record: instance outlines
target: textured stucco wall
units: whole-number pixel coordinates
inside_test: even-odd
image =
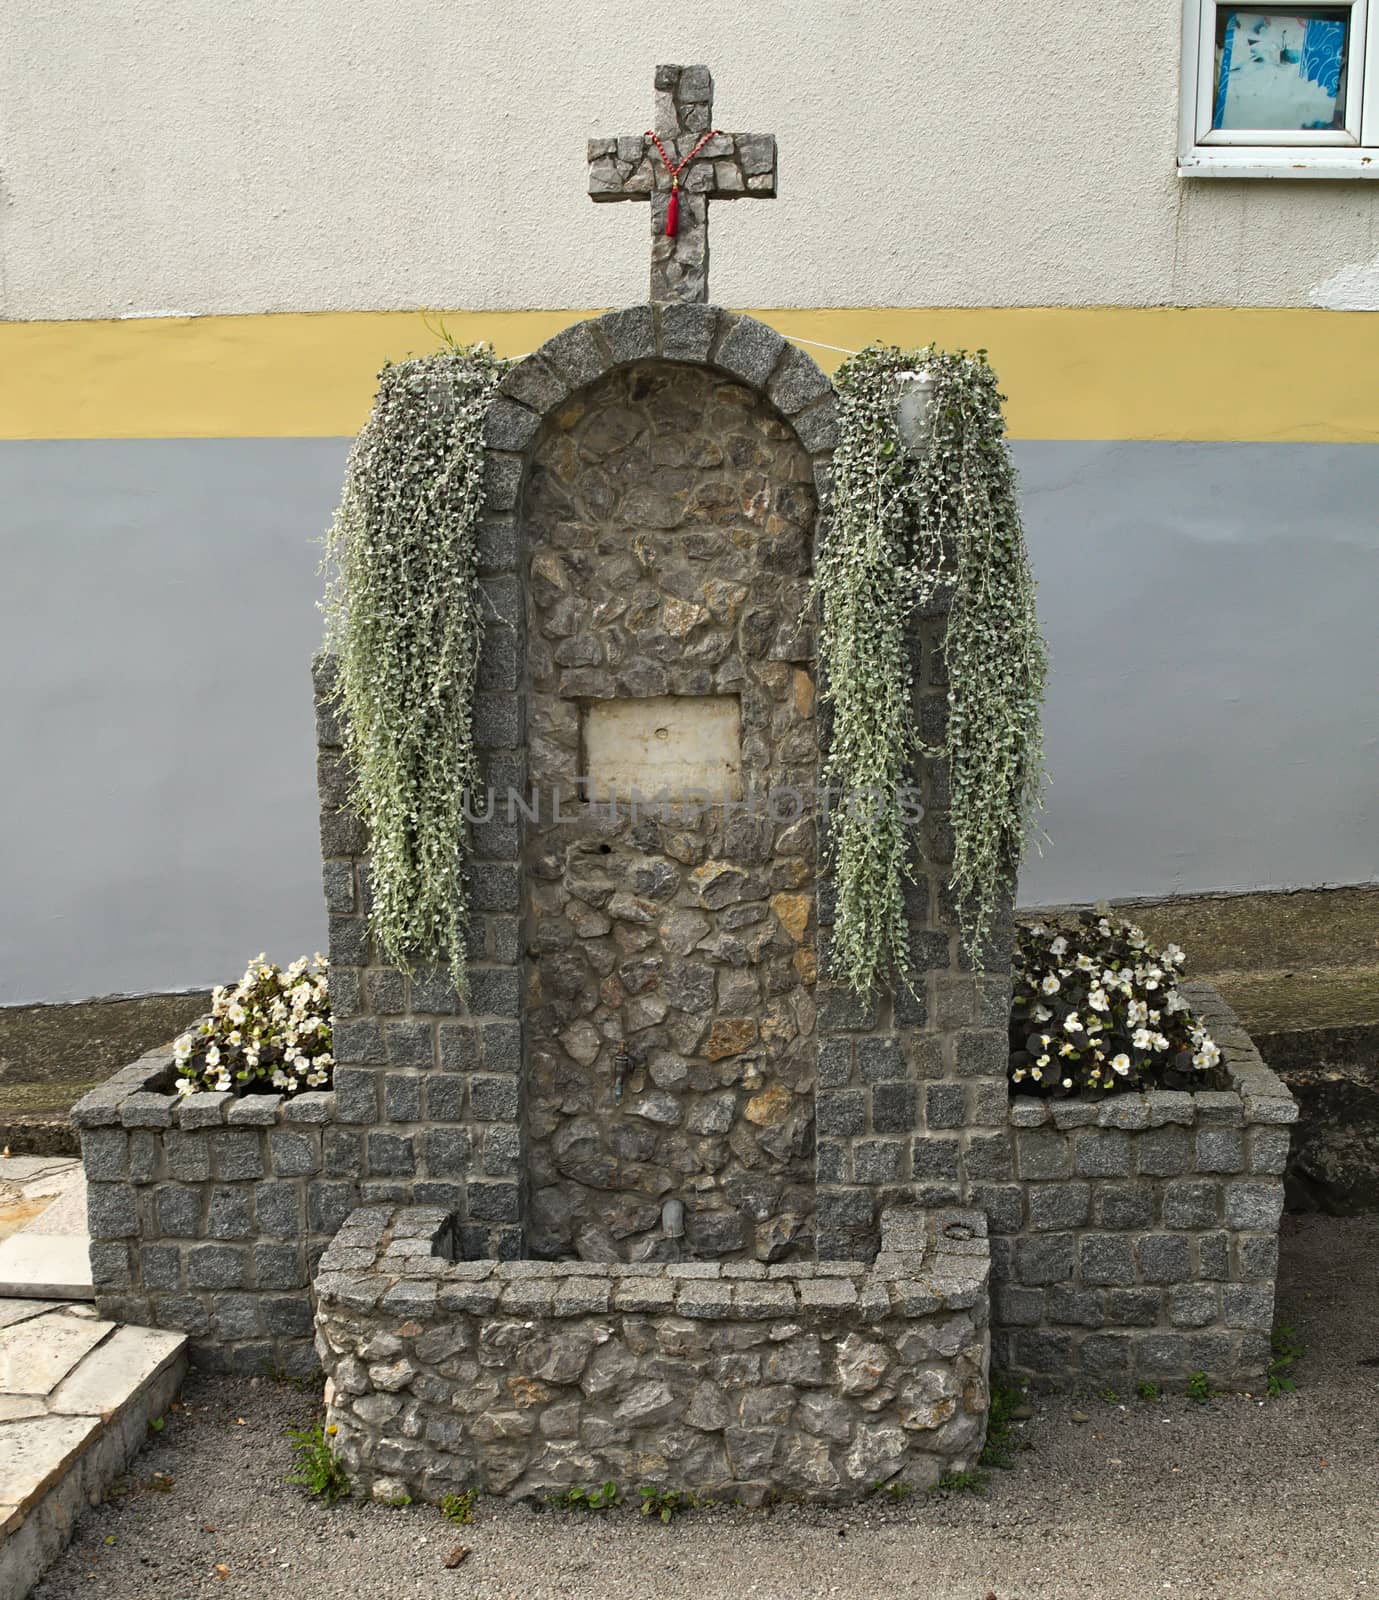
[[[259,948],[287,957],[323,946],[308,660],[319,636],[316,533],[327,523],[344,466],[344,439],[0,443],[5,579],[0,588],[0,753],[0,1003],[193,986],[233,976]],[[1015,447],[1053,669],[1047,713],[1049,843],[1022,876],[1026,904],[1228,888],[1366,881],[1379,877],[1379,712],[1373,691],[1373,597],[1379,590],[1379,532],[1356,508],[1372,504],[1379,449],[1365,446],[1020,442]]]
[[[588,307],[627,303],[645,294],[648,220],[643,206],[592,206],[585,193],[585,138],[640,131],[650,123],[652,70],[658,60],[707,61],[716,73],[718,126],[780,136],[780,200],[714,206],[714,299],[734,305],[1379,304],[1374,269],[1379,185],[1329,182],[1180,182],[1175,175],[1180,0],[1069,0],[1054,27],[1001,0],[754,0],[750,6],[650,8],[630,27],[624,4],[365,0],[242,0],[213,10],[176,0],[10,0],[0,21],[0,316],[26,319],[391,306]]]

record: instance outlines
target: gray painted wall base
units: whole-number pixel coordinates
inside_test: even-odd
[[[194,987],[236,976],[260,948],[284,959],[323,945],[307,671],[320,634],[317,540],[337,499],[348,441],[233,439],[0,443],[0,502],[6,506],[5,583],[0,589],[0,666],[7,688],[0,728],[6,771],[0,868],[0,1003]],[[1021,875],[1028,903],[1273,885],[1364,882],[1379,876],[1379,704],[1372,692],[1373,597],[1379,590],[1379,530],[1371,513],[1379,480],[1379,446],[1024,441],[1015,445],[1042,616],[1052,653],[1046,741],[1053,780],[1044,821],[1051,840]]]

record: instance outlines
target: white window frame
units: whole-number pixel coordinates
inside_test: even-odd
[[[1350,9],[1346,79],[1346,127],[1340,130],[1221,130],[1212,128],[1215,79],[1216,16],[1219,8],[1238,9],[1250,0],[1184,0],[1178,170],[1180,177],[1379,179],[1379,0],[1324,0],[1332,9]],[[1278,0],[1261,0],[1261,4],[1278,4]]]

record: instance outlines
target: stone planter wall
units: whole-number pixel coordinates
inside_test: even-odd
[[[471,1486],[516,1497],[544,1497],[565,1488],[614,1480],[630,1492],[646,1482],[757,1505],[776,1495],[845,1500],[893,1479],[927,1488],[945,1471],[973,1466],[983,1444],[987,1403],[987,1239],[980,1214],[952,1211],[887,1216],[881,1253],[873,1264],[453,1262],[456,1226],[439,1208],[369,1207],[354,1212],[323,1259],[316,1282],[318,1349],[327,1372],[328,1419],[356,1493],[431,1500]]]
[[[80,1101],[71,1114],[80,1135],[88,1193],[88,1221],[97,1307],[103,1315],[119,1321],[185,1331],[193,1362],[208,1369],[257,1374],[276,1368],[297,1375],[316,1371],[309,1286],[318,1258],[358,1199],[352,1141],[340,1142],[331,1092],[235,1097],[228,1093],[172,1094],[173,1070],[167,1047],[161,1047],[115,1075]]]
[[[1007,1132],[988,1146],[992,1181],[974,1198],[986,1207],[993,1239],[993,1364],[999,1371],[1062,1386],[1097,1388],[1142,1381],[1180,1387],[1191,1373],[1205,1371],[1215,1384],[1249,1387],[1269,1364],[1284,1171],[1297,1107],[1282,1082],[1267,1068],[1232,1012],[1209,985],[1184,985],[1184,992],[1221,1046],[1230,1089],[1192,1093],[1155,1091],[1094,1102],[1013,1097]]]

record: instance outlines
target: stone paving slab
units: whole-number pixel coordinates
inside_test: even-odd
[[[20,1156],[0,1158],[0,1298],[36,1297],[41,1299],[94,1300],[87,1228],[86,1182],[80,1161]]]
[[[9,1297],[41,1296],[45,1298],[90,1301],[94,1295],[88,1240],[85,1235],[51,1235],[23,1231],[0,1243],[0,1296]]]
[[[62,1549],[83,1506],[98,1503],[146,1438],[148,1421],[163,1414],[187,1368],[184,1334],[121,1325],[99,1318],[89,1305],[0,1298],[0,1600],[23,1600],[43,1569]]]
[[[48,1301],[6,1298],[0,1300],[0,1331],[15,1323],[37,1316],[46,1311],[60,1309],[61,1303],[57,1301]]]
[[[123,1398],[153,1378],[182,1345],[184,1337],[172,1331],[120,1325],[51,1391],[46,1401],[51,1415],[108,1416]]]
[[[65,1311],[55,1311],[16,1324],[0,1332],[0,1393],[11,1395],[47,1395],[91,1351],[114,1329],[115,1323],[96,1318],[74,1316]]]

